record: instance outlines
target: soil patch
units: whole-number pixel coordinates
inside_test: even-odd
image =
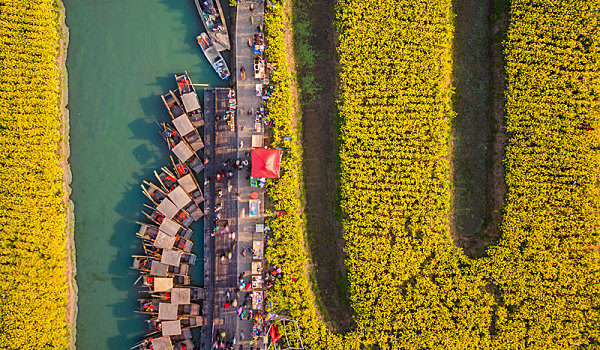
[[[506,138],[504,126],[504,66],[501,43],[506,31],[506,8],[504,0],[453,0],[453,7],[456,15],[453,51],[453,83],[456,90],[453,100],[454,109],[457,114],[453,122],[452,148],[453,156],[453,197],[451,234],[456,245],[460,246],[470,256],[478,257],[483,255],[487,246],[495,243],[499,239],[503,200],[506,192],[502,162]]]
[[[309,246],[313,264],[313,275],[311,279],[317,299],[317,305],[328,327],[333,331],[346,332],[354,327],[353,312],[349,301],[347,275],[338,194],[339,193],[337,127],[335,102],[337,97],[337,72],[339,68],[336,48],[338,39],[334,26],[336,0],[316,0],[310,1],[296,0],[293,19],[296,63],[298,68],[298,84],[301,90],[302,112],[302,124],[305,200]]]

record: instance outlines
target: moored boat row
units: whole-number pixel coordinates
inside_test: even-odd
[[[201,160],[204,143],[197,128],[204,125],[201,107],[195,90],[188,75],[185,73],[174,77],[178,86],[177,94],[171,91],[161,96],[172,122],[160,123],[162,136],[177,159],[171,158],[172,167],[163,167],[153,172],[156,180],[144,180],[141,185],[142,191],[149,201],[142,211],[147,220],[143,222],[138,222],[139,226],[136,236],[141,240],[144,254],[133,254],[131,268],[141,273],[136,283],[140,288],[139,306],[136,312],[147,316],[146,322],[146,335],[130,349],[139,350],[151,349],[156,350],[193,350],[192,329],[204,325],[202,302],[205,296],[204,288],[192,285],[190,274],[196,262],[196,255],[192,253],[193,243],[193,231],[189,226],[204,217],[204,195],[194,174],[201,174],[205,166]]]

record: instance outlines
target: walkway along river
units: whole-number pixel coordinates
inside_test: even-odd
[[[70,36],[68,62],[71,135],[72,198],[75,204],[75,238],[77,253],[78,308],[77,349],[127,349],[142,336],[144,324],[143,317],[135,314],[137,294],[133,284],[138,274],[130,269],[132,253],[140,252],[140,241],[134,237],[139,227],[134,221],[142,219],[139,206],[146,201],[139,186],[142,180],[153,178],[152,171],[169,163],[168,150],[159,134],[156,122],[170,120],[159,95],[173,87],[173,73],[187,70],[195,83],[205,83],[214,86],[226,86],[206,61],[195,40],[196,35],[204,30],[192,1],[146,0],[112,1],[82,0],[65,0]],[[203,275],[202,264],[196,264],[193,284],[201,284]],[[197,237],[194,252],[202,259],[202,242]],[[196,232],[202,232],[202,224],[194,226]]]

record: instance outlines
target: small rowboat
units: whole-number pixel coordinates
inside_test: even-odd
[[[221,55],[216,49],[213,44],[211,40],[206,33],[202,33],[197,36],[197,41],[203,52],[206,57],[213,68],[217,73],[221,79],[226,80],[230,77],[230,72],[225,61]]]

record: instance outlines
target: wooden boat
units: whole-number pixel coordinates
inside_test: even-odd
[[[193,343],[188,339],[181,341],[174,344],[173,345],[173,350],[194,350],[195,348]]]
[[[220,2],[219,0],[195,0],[195,3],[203,24],[208,34],[215,44],[216,50],[221,51],[230,50],[231,46],[227,27]]]
[[[204,148],[204,144],[200,135],[197,130],[193,125],[186,113],[172,120],[173,124],[178,133],[183,136],[183,137],[191,147],[195,153],[196,152]]]
[[[155,317],[146,320],[146,324],[147,332],[151,334],[161,332],[163,336],[168,336],[175,335],[183,329],[191,328],[195,328],[204,325],[203,318],[202,316],[189,316],[187,317],[183,317],[178,319],[179,325],[175,325],[173,329],[173,324],[165,323],[171,327],[163,327],[162,322],[168,322]]]
[[[182,335],[178,336],[162,336],[158,333],[149,335],[129,349],[134,350],[193,350],[194,346],[191,341],[192,337],[190,329],[185,329],[187,330],[182,330]]]
[[[188,253],[190,252],[193,246],[193,242],[183,237],[178,235],[172,236],[160,230],[159,230],[155,237],[150,234],[151,231],[146,231],[145,236],[137,236],[148,242],[153,246],[157,248],[171,250],[180,251]],[[143,213],[147,215],[144,211]]]
[[[166,198],[167,198],[167,193],[164,191],[159,187],[152,183],[145,180],[143,180],[143,184],[141,185],[142,191],[143,194],[154,203],[159,203]]]
[[[189,240],[193,234],[192,230],[184,227],[178,223],[174,221],[169,219],[165,219],[159,226],[140,222],[136,222],[141,226],[136,234],[136,235],[140,237],[152,236],[156,236],[160,230],[170,235],[178,235],[183,237]]]
[[[180,264],[177,266],[168,265],[161,262],[150,257],[138,255],[132,255],[133,261],[131,268],[153,276],[160,277],[173,277],[177,275],[189,275],[189,264]]]
[[[158,248],[154,246],[148,242],[143,241],[142,243],[146,256],[154,258],[166,264],[175,266],[183,263],[191,265],[195,264],[197,258],[195,254],[187,252]]]
[[[204,121],[203,117],[202,110],[194,110],[198,113],[186,113],[184,107],[173,91],[169,89],[169,93],[161,96],[162,99],[172,119],[176,119],[180,117],[185,114],[191,122],[195,129],[204,126]],[[193,89],[193,85],[191,85],[193,94],[188,96],[192,102],[194,98],[195,89]],[[187,82],[187,78],[184,80]]]
[[[181,162],[185,163],[196,173],[200,173],[204,169],[204,165],[198,156],[184,139],[180,143],[175,143],[168,139],[167,140],[170,149]]]
[[[174,167],[177,177],[165,167],[161,168],[161,173],[155,172],[155,175],[160,182],[164,186],[170,185],[170,188],[174,189],[177,185],[182,187],[184,191],[185,191],[199,207],[204,200],[203,194],[194,176],[190,172],[188,166],[182,163],[174,163]],[[171,180],[176,178],[176,182],[174,184]]]
[[[191,172],[188,166],[185,164],[178,161],[179,162],[174,161],[174,160],[172,157],[171,159],[173,166],[174,173],[179,177],[181,177],[187,174],[190,174]]]
[[[161,96],[161,98],[170,115],[174,119],[185,114],[185,110],[184,110],[183,106],[171,89],[169,92]]]
[[[196,37],[198,43],[207,59],[213,68],[217,73],[221,79],[226,80],[230,77],[230,72],[225,61],[219,51],[215,47],[213,43],[206,33],[202,33]]]
[[[169,144],[176,144],[180,143],[183,139],[181,135],[179,133],[175,128],[168,124],[163,122],[159,124],[160,128],[160,133],[163,139]]]
[[[163,188],[168,191],[175,189],[179,184],[176,177],[167,168],[163,167],[160,170],[160,172],[154,171],[155,176]],[[190,171],[189,167],[187,164],[180,162],[177,163],[181,166],[181,172],[189,173]],[[171,161],[174,162],[172,158],[171,157]]]
[[[143,185],[141,185],[144,194],[157,206],[161,204],[165,199],[169,199],[173,204],[183,212],[189,214],[193,221],[199,220],[204,214],[198,205],[193,201],[191,197],[178,183],[172,190],[166,192],[158,186],[150,182],[144,181],[147,188]]]
[[[183,73],[185,74],[175,75],[175,80],[178,87],[179,94],[185,110],[195,127],[199,127],[199,122],[204,123],[203,118],[202,109],[194,86],[187,72]]]
[[[191,287],[178,288],[174,288],[169,291],[165,292],[159,292],[151,294],[151,297],[157,299],[170,302],[180,303],[176,301],[178,300],[172,301],[170,300],[175,299],[181,298],[181,295],[185,295],[190,302],[201,302],[204,298],[205,292],[204,288],[200,287],[190,286]]]
[[[142,283],[142,287],[146,289],[140,292],[152,293],[171,290],[174,287],[184,287],[190,285],[190,276],[178,275],[171,277],[158,277],[147,275],[142,275],[139,279]]]
[[[162,320],[176,320],[182,317],[186,317],[201,316],[201,305],[193,303],[185,304],[179,304],[167,303],[157,299],[147,298],[142,299],[138,299],[139,304],[137,313],[157,316]]]
[[[196,221],[203,217],[202,209],[197,205],[183,188],[182,186],[175,187],[175,189],[168,193],[168,198],[180,209],[188,213],[192,220]]]
[[[158,225],[159,225],[166,219],[164,218],[173,220],[182,225],[189,228],[189,226],[193,223],[193,219],[189,215],[187,212],[183,211],[176,206],[170,200],[166,199],[155,206],[151,206],[146,204],[143,205],[148,209],[149,209],[150,213],[143,211],[142,212],[149,220]]]
[[[193,246],[193,242],[187,238],[184,237],[177,234],[172,235],[161,230],[156,231],[154,230],[145,230],[143,233],[139,232],[135,235],[139,238],[149,243],[153,246],[158,248],[167,249],[180,250],[184,252],[190,252]]]
[[[197,151],[205,147],[196,128],[204,125],[204,122],[203,118],[195,118],[193,121],[184,110],[179,101],[173,92],[170,90],[168,94],[161,96],[163,101],[169,112],[169,113],[173,120],[173,124],[180,135],[186,139],[194,151]],[[163,132],[167,132],[166,136],[170,136],[171,130],[166,131],[166,126],[163,126]]]

